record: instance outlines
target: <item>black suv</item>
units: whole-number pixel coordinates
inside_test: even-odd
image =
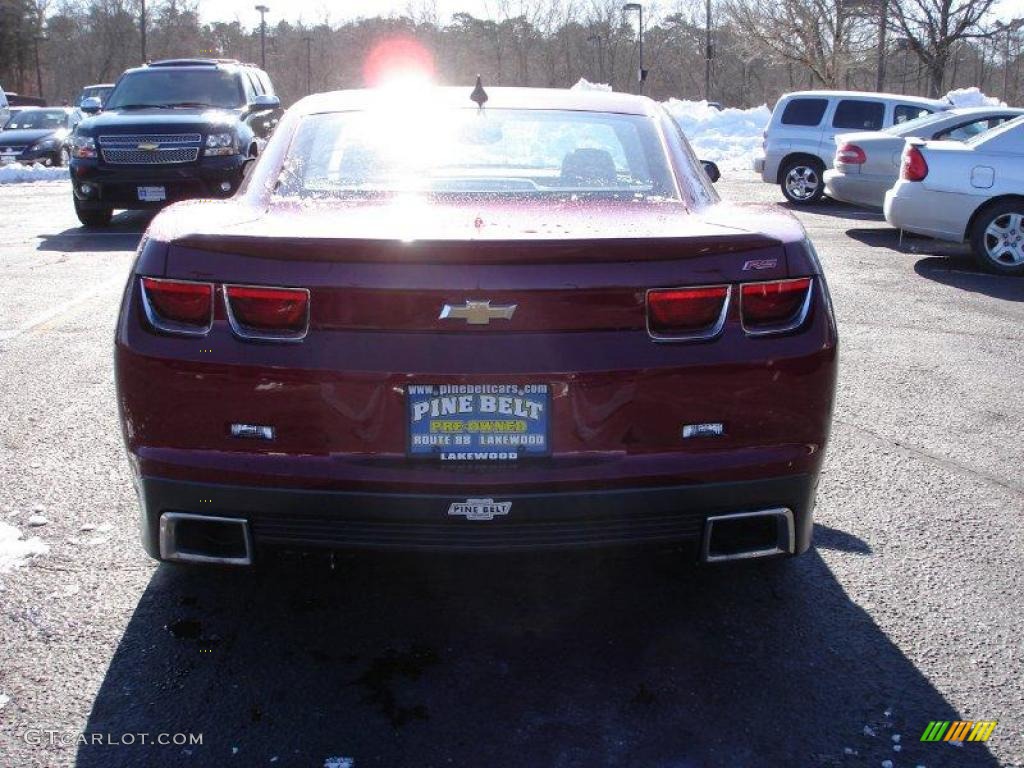
[[[94,115],[80,122],[72,144],[71,174],[75,211],[84,225],[108,225],[114,209],[141,209],[159,207],[175,201],[199,197],[231,197],[240,185],[247,166],[257,155],[280,118],[280,103],[266,73],[254,66],[231,60],[181,59],[155,62],[123,73],[101,110],[98,99],[85,99],[81,110]]]

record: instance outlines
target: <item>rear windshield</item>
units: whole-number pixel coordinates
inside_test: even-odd
[[[311,115],[303,120],[292,142],[277,189],[278,195],[338,197],[407,192],[484,194],[506,196],[595,196],[619,198],[679,198],[654,119],[645,116],[546,110],[444,109],[417,115],[413,121],[396,118],[394,114],[369,111]]]
[[[171,69],[151,69],[127,74],[118,83],[104,107],[111,110],[131,108],[184,106],[234,108],[244,104],[243,91],[238,77],[230,72],[216,70]]]
[[[11,117],[4,126],[3,130],[34,129],[57,129],[67,127],[68,121],[68,114],[63,110],[25,110]]]
[[[919,117],[902,122],[897,121],[896,124],[885,129],[884,132],[898,136],[914,136],[916,131],[926,128],[930,125],[946,119],[947,115],[941,113],[937,114],[927,113]]]

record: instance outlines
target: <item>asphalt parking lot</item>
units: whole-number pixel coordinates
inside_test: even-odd
[[[964,248],[898,236],[876,215],[827,201],[799,214],[817,245],[831,285],[841,335],[841,371],[833,434],[818,500],[814,549],[794,561],[701,569],[673,554],[599,553],[489,557],[345,556],[330,569],[325,558],[287,558],[256,571],[193,570],[153,564],[137,544],[135,503],[117,424],[111,357],[113,329],[123,282],[147,216],[121,213],[108,231],[79,229],[65,182],[0,186],[0,518],[49,545],[49,552],[0,577],[0,703],[0,766],[260,765],[357,766],[639,766],[650,768],[713,766],[1024,766],[1024,534],[1024,406],[1024,282],[977,273]],[[922,743],[919,737],[932,720],[999,720],[988,743]],[[779,191],[741,175],[718,186],[728,199],[778,202]],[[125,734],[202,734],[202,745],[128,745]]]

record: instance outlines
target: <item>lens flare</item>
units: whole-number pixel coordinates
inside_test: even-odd
[[[432,82],[435,72],[433,56],[425,46],[416,40],[408,38],[388,39],[377,44],[369,53],[363,66],[364,82],[369,87],[411,87],[420,86]]]

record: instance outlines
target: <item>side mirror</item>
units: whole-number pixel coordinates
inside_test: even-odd
[[[281,104],[280,99],[276,96],[264,95],[260,95],[255,97],[250,106],[251,112],[255,113],[259,112],[272,111],[280,108]]]
[[[716,163],[712,162],[713,161],[700,160],[700,164],[711,182],[714,183],[718,181],[721,176],[720,171]]]
[[[83,99],[80,107],[81,111],[87,114],[95,114],[102,110],[102,101],[97,97],[88,97]]]

